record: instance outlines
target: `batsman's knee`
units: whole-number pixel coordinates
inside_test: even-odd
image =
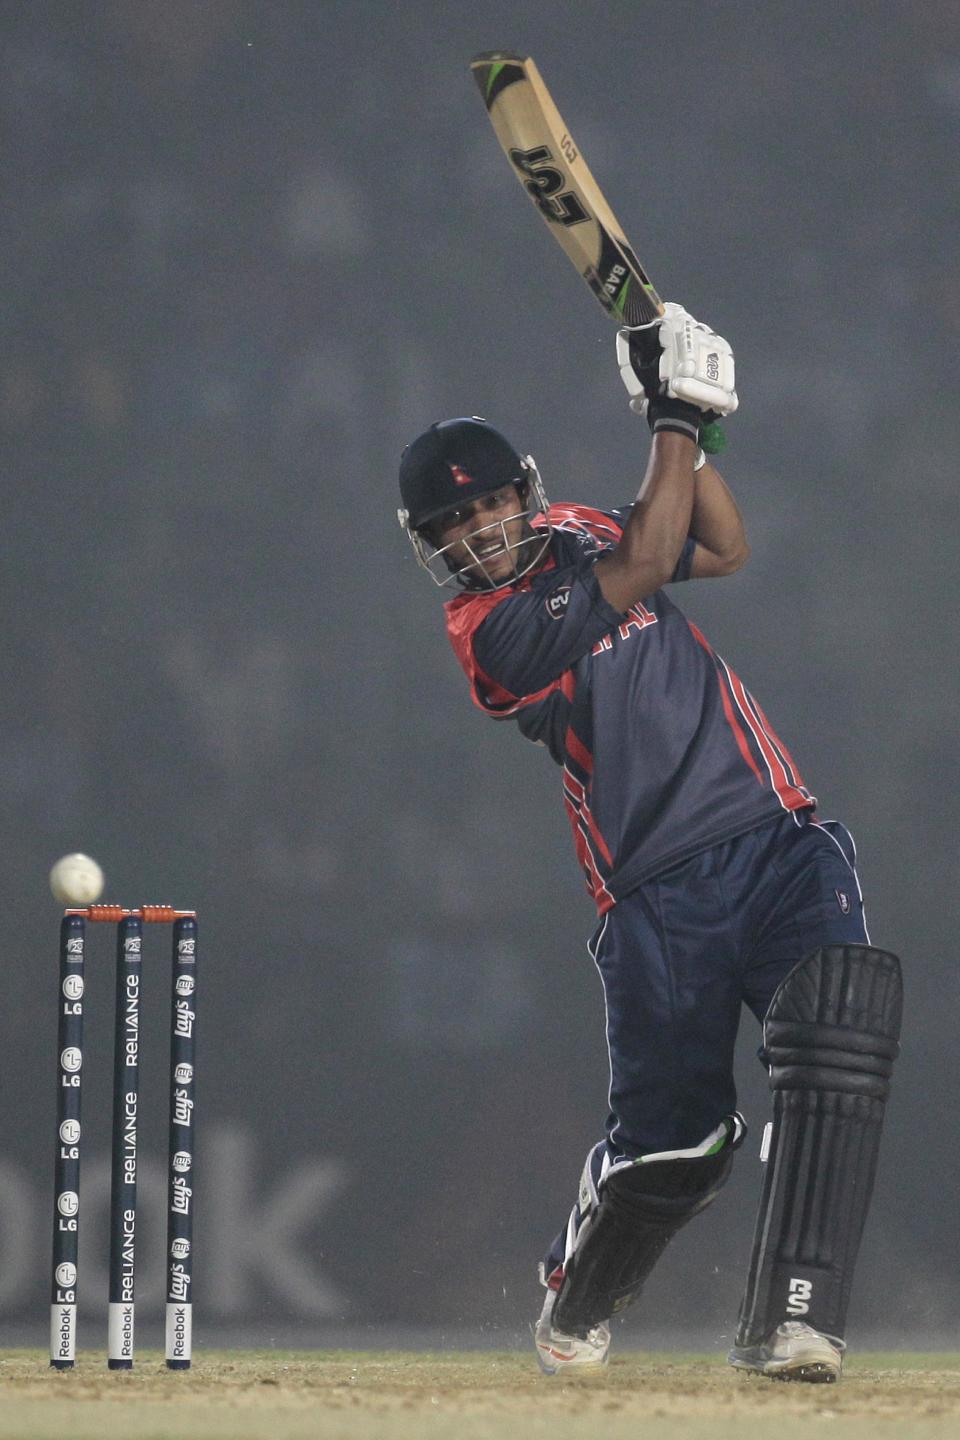
[[[622,1217],[626,1224],[633,1218],[640,1222],[677,1219],[688,1220],[712,1203],[729,1177],[733,1156],[732,1147],[726,1146],[714,1156],[637,1164],[612,1173],[607,1180],[601,1199],[601,1209],[604,1205]]]
[[[902,1007],[902,984],[898,959],[890,954],[867,945],[826,946],[801,961],[780,985],[771,1002],[764,1024],[763,1056],[768,1066],[772,1091],[834,1092],[885,1102],[898,1049]]]

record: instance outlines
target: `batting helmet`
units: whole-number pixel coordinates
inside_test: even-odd
[[[518,487],[526,504],[522,517],[529,521],[538,510],[546,511],[547,503],[533,457],[522,457],[504,436],[480,416],[454,418],[433,424],[405,448],[401,457],[399,480],[402,504],[397,516],[409,536],[420,564],[443,586],[455,578],[468,585],[477,584],[472,562],[446,573],[448,546],[436,551],[428,526],[435,518],[512,484]],[[531,549],[529,528],[521,542],[508,545],[508,549],[522,551],[522,562],[506,585],[525,573],[542,557],[549,537],[545,535],[541,545]],[[439,569],[431,562],[440,561]]]

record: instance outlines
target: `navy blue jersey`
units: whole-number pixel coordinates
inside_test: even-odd
[[[661,590],[621,614],[604,600],[593,568],[597,558],[619,540],[629,509],[604,512],[577,505],[555,505],[537,523],[552,529],[549,557],[542,568],[503,590],[463,593],[446,605],[448,633],[479,707],[496,719],[513,719],[527,738],[545,744],[562,770],[564,801],[589,889],[601,914],[642,883],[696,853],[753,828],[782,813],[815,806],[789,754],[754,698],[697,629]],[[695,542],[686,542],[673,579],[688,579]]]

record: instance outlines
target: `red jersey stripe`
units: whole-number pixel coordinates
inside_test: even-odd
[[[564,795],[573,805],[586,826],[600,855],[609,869],[613,871],[614,863],[612,855],[585,800],[583,789],[572,775],[568,768],[564,766]]]
[[[592,775],[593,769],[593,758],[591,753],[575,734],[572,727],[567,727],[564,744],[567,752],[587,775]]]
[[[751,693],[747,692],[753,708],[767,736],[776,747],[781,758],[789,772],[793,781],[801,788],[805,788],[802,778],[790,753],[773,728],[756,698]]]
[[[808,798],[790,780],[782,761],[760,725],[751,712],[748,695],[741,681],[721,658],[720,661],[730,681],[738,706],[760,749],[771,777],[771,783],[785,809],[794,810],[808,803]]]
[[[760,784],[764,784],[763,777],[751,752],[746,735],[737,720],[733,705],[721,669],[717,666],[716,673],[724,714],[736,741],[740,753]],[[689,628],[698,642],[717,664],[718,658],[702,633],[693,622],[688,620]]]
[[[607,889],[590,846],[588,836],[581,822],[580,813],[565,793],[563,802],[571,823],[576,853],[587,876],[589,893],[602,914],[614,904],[614,899]]]
[[[520,697],[515,696],[497,684],[487,676],[473,658],[471,651],[469,674],[472,682],[471,689],[474,703],[486,712],[495,714],[499,718],[507,718],[526,706],[533,704],[545,699],[556,690],[562,688],[562,676],[534,694]],[[485,694],[481,695],[481,686]]]

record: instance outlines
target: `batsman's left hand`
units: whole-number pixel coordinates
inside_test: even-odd
[[[640,415],[646,414],[650,402],[665,397],[687,403],[714,417],[731,414],[738,408],[733,351],[728,342],[675,303],[666,302],[664,316],[641,327],[622,327],[617,334],[617,357],[622,380],[630,398],[630,408]]]

